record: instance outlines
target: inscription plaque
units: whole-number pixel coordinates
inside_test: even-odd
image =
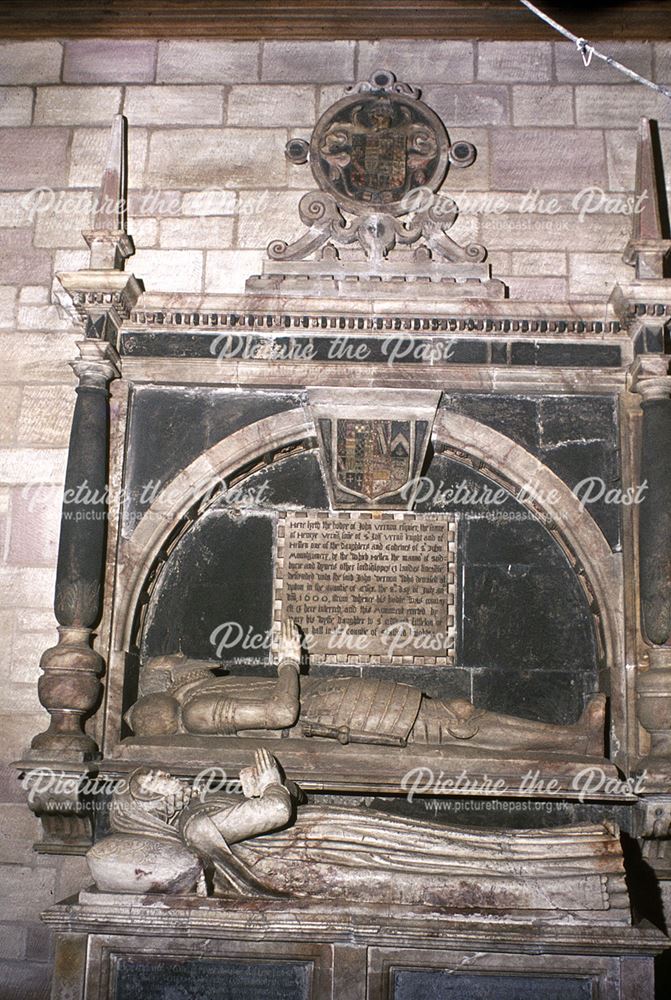
[[[392,1000],[589,1000],[593,997],[592,982],[587,979],[573,979],[554,977],[533,977],[510,975],[486,975],[482,974],[464,975],[454,974],[452,970],[403,970],[393,973]]]
[[[312,995],[312,963],[277,961],[236,961],[199,959],[171,960],[148,960],[120,958],[117,968],[114,1000],[217,1000],[285,1000],[308,1000]]]
[[[375,512],[288,512],[279,516],[275,565],[274,615],[276,625],[292,617],[305,634],[310,657],[326,663],[448,664],[454,661],[456,584],[456,522],[445,515]]]

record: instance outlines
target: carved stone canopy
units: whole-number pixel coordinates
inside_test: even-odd
[[[419,97],[419,89],[397,81],[393,73],[377,69],[368,80],[349,89],[349,94],[326,110],[315,127],[310,141],[294,138],[286,145],[286,157],[296,165],[308,162],[319,189],[308,193],[300,200],[299,213],[308,230],[292,244],[280,239],[270,242],[262,276],[248,278],[247,290],[334,294],[368,294],[384,280],[392,296],[408,296],[407,282],[414,282],[412,297],[436,294],[435,282],[451,297],[503,298],[504,284],[491,280],[484,247],[474,242],[463,246],[447,235],[459,215],[457,205],[448,195],[438,194],[450,164],[465,168],[475,161],[476,151],[471,143],[461,140],[451,144],[443,122]]]

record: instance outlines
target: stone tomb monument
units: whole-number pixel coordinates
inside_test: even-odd
[[[134,250],[121,213],[99,213],[84,236],[91,250],[90,268],[57,275],[84,330],[74,369],[79,381],[66,481],[66,499],[86,480],[88,500],[64,503],[55,605],[60,641],[43,655],[39,695],[52,720],[19,762],[44,831],[38,851],[86,855],[90,876],[78,897],[55,905],[43,917],[59,934],[54,1000],[278,998],[515,1000],[652,998],[652,958],[666,946],[649,882],[670,877],[671,534],[668,517],[671,393],[667,333],[671,308],[648,122],[640,126],[638,183],[652,193],[623,253],[636,272],[606,303],[509,302],[480,245],[462,238],[448,171],[469,167],[478,154],[466,136],[452,136],[415,89],[381,69],[325,111],[309,139],[291,138],[285,152],[293,170],[310,170],[316,186],[297,206],[305,231],[293,244],[269,234],[268,259],[240,297],[150,294],[123,266]],[[116,118],[102,188],[123,196],[125,120]],[[585,475],[632,495],[647,482],[643,503],[583,502]],[[72,778],[55,792],[35,777],[48,766]]]

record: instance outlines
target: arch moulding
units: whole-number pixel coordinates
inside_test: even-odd
[[[613,552],[596,522],[568,485],[529,451],[490,426],[463,415],[439,410],[433,426],[433,441],[437,451],[451,454],[458,461],[475,465],[482,473],[502,485],[537,517],[546,518],[557,541],[562,546],[587,595],[600,628],[604,664],[611,676],[611,702],[614,733],[620,731],[625,721],[626,697],[624,679],[624,658],[621,555]],[[261,419],[244,427],[211,447],[165,485],[120,549],[116,591],[118,596],[112,626],[111,658],[130,649],[134,620],[148,577],[175,529],[199,500],[222,481],[271,452],[315,437],[315,425],[302,406]]]

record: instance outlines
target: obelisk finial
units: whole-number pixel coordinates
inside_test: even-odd
[[[126,147],[126,135],[127,119],[119,113],[113,119],[108,157],[103,173],[93,221],[93,229],[82,233],[91,250],[90,270],[123,269],[125,259],[134,253],[134,246],[126,231],[127,156]]]
[[[671,240],[664,238],[660,205],[660,193],[655,164],[655,136],[651,121],[643,116],[640,121],[637,153],[635,210],[633,216],[632,236],[625,250],[623,258],[626,263],[635,267],[637,280],[659,280],[665,278],[665,262],[671,248]]]
[[[126,231],[127,160],[126,151],[127,119],[119,113],[113,119],[107,163],[103,173],[93,226],[94,230],[117,231]]]

